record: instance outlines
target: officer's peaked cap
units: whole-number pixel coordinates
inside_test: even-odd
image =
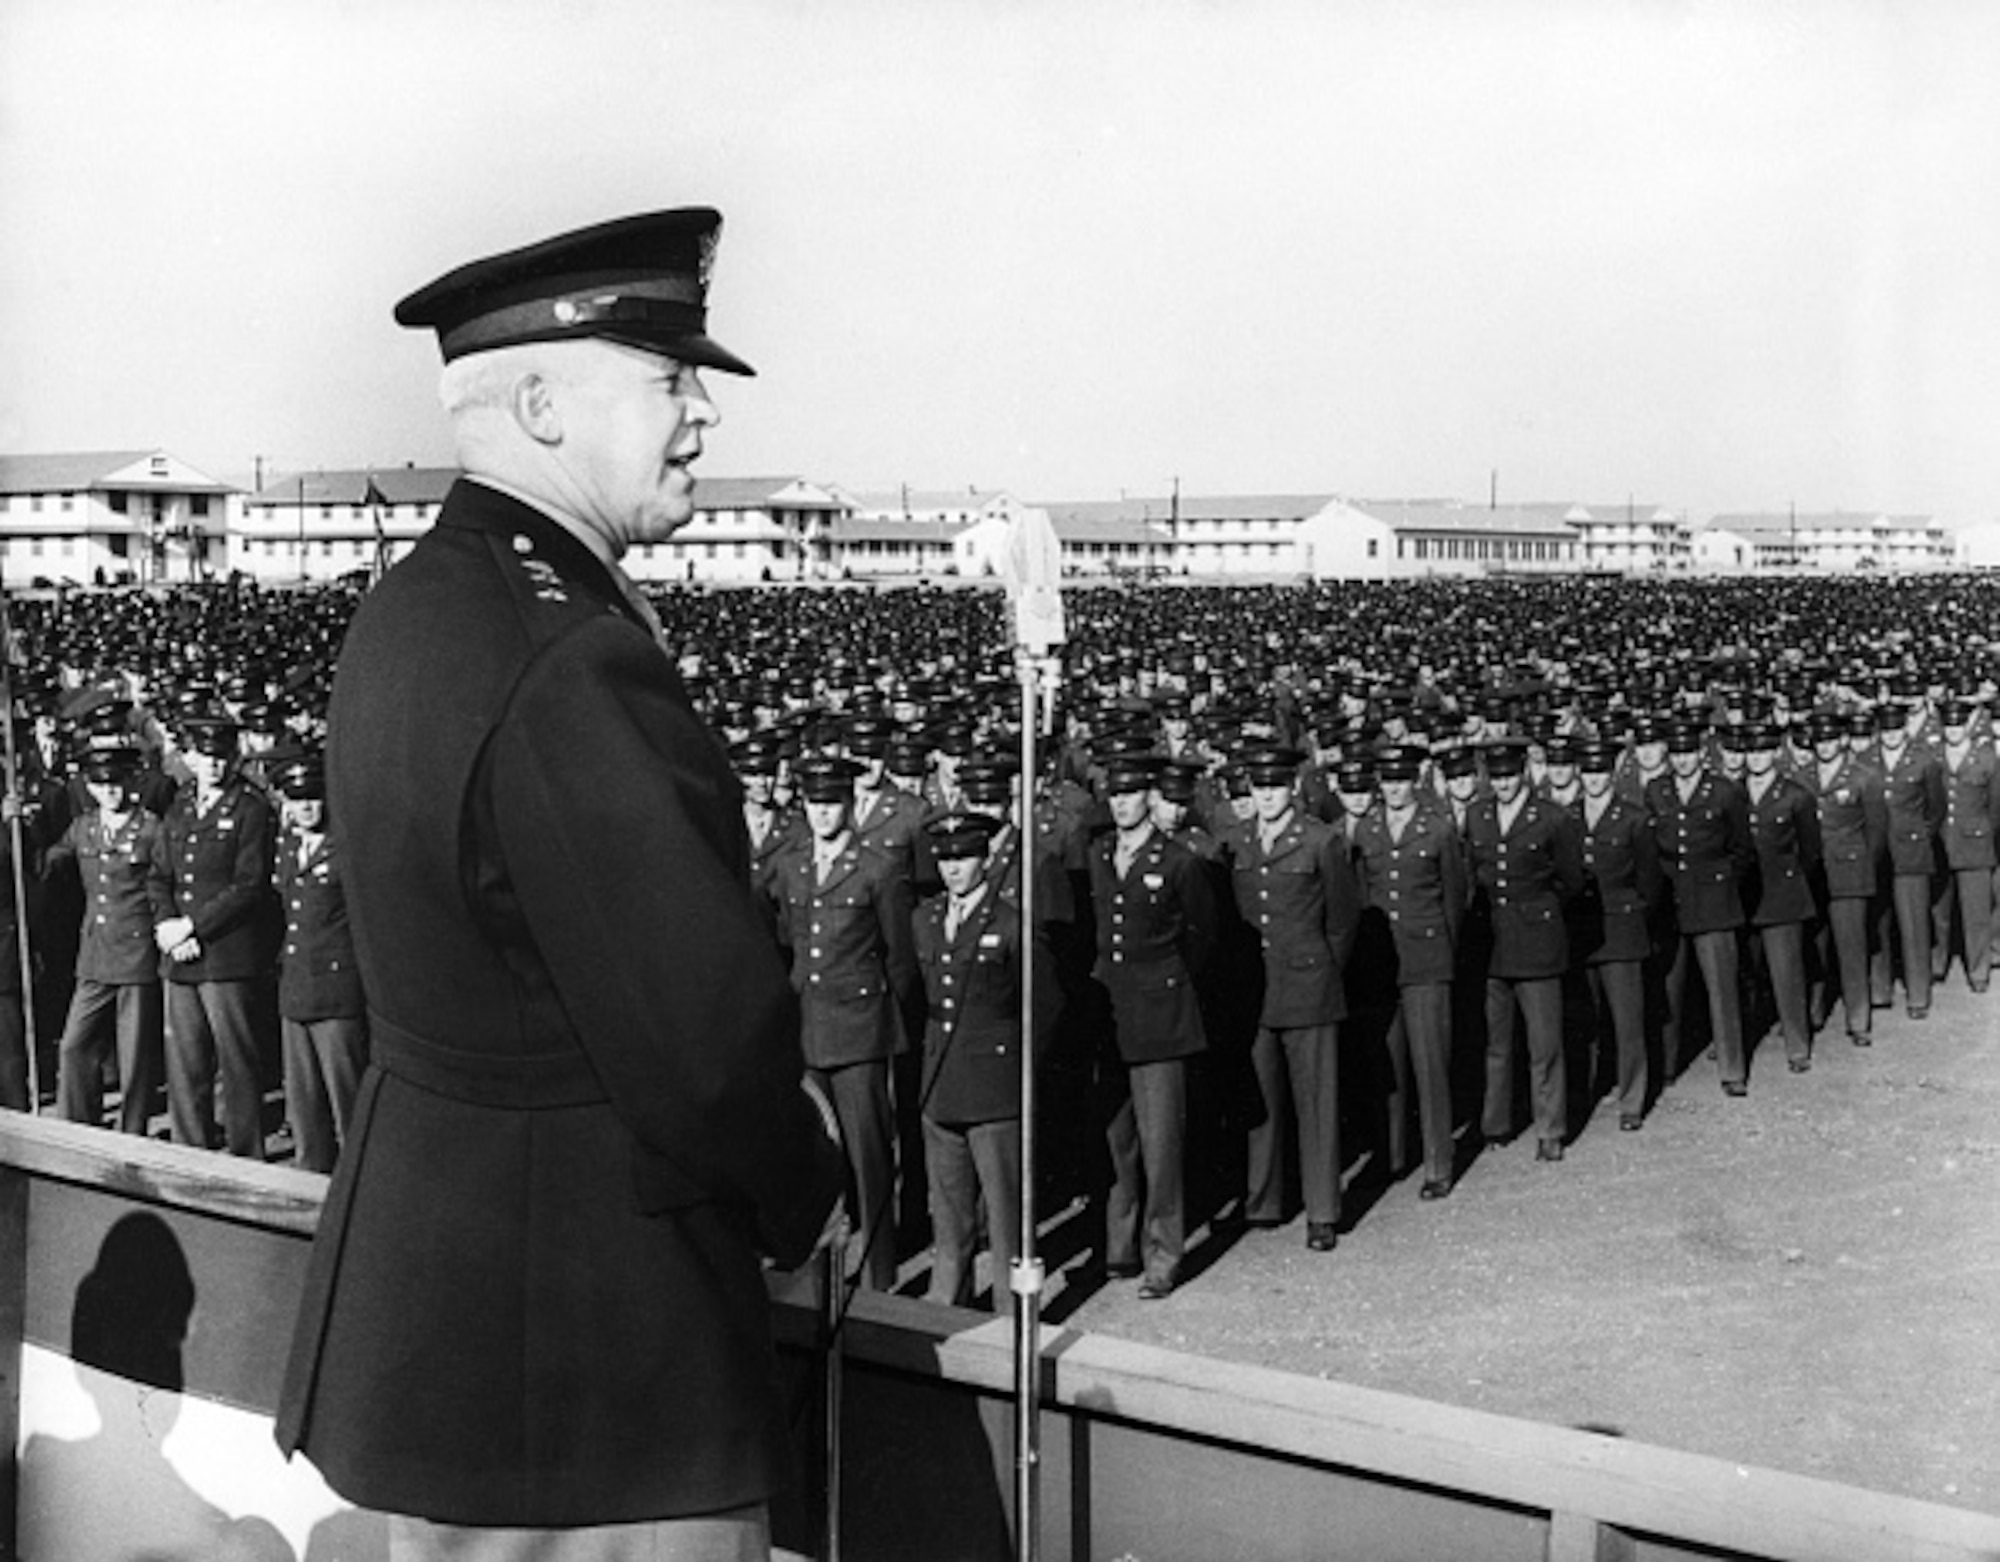
[[[710,207],[691,207],[640,214],[590,226],[460,266],[401,300],[393,311],[399,325],[436,330],[446,362],[477,351],[531,342],[599,338],[674,357],[691,364],[749,376],[755,370],[706,334],[706,293],[722,217]]]

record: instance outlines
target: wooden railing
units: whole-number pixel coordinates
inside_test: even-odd
[[[1045,1333],[1044,1557],[1518,1557],[1573,1562],[1722,1555],[1821,1562],[1961,1562],[2000,1557],[2000,1517],[1388,1393],[1168,1352],[1101,1336],[1058,1330]],[[881,1556],[1009,1555],[1011,1339],[1007,1324],[894,1296],[861,1295],[853,1306],[845,1339],[844,1556],[858,1562]],[[104,1225],[136,1206],[175,1213],[176,1221],[226,1225],[229,1244],[251,1239],[293,1248],[272,1272],[295,1271],[317,1219],[324,1178],[0,1111],[0,1445],[11,1452],[0,1492],[0,1540],[11,1558],[21,1352],[32,1325],[27,1265],[57,1234],[35,1230],[36,1220]],[[772,1293],[780,1338],[796,1382],[812,1382],[816,1310],[795,1282],[777,1282]]]

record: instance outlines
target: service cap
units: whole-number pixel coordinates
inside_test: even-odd
[[[941,860],[984,856],[989,849],[992,837],[1002,827],[999,820],[987,814],[970,811],[952,811],[937,816],[926,822],[925,831],[934,856]]]
[[[845,756],[817,753],[798,759],[794,768],[800,794],[809,802],[853,801],[853,782],[861,767]]]
[[[401,326],[435,329],[446,362],[470,353],[529,342],[598,338],[676,358],[690,364],[749,376],[756,371],[706,334],[706,294],[721,225],[720,213],[704,206],[642,213],[594,225],[462,265],[401,300],[393,313]]]

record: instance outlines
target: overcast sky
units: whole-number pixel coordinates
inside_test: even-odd
[[[459,262],[616,214],[696,202],[725,211],[710,327],[761,374],[712,384],[724,415],[704,466],[712,476],[795,475],[862,488],[1002,487],[1030,500],[1263,491],[1486,498],[1573,499],[1715,510],[1884,509],[1972,525],[2000,514],[2000,14],[1985,0],[1645,3],[1094,0],[699,0],[7,0],[0,8],[0,451],[164,448],[215,474],[449,460],[430,340],[393,326],[395,299]]]

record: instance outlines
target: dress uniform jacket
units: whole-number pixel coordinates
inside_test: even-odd
[[[370,1009],[371,1060],[317,1232],[278,1416],[280,1447],[304,1450],[338,1493],[362,1505],[462,1524],[545,1527],[669,1517],[762,1501],[783,1481],[790,1459],[759,1250],[788,1265],[807,1257],[841,1186],[842,1159],[801,1087],[797,1002],[749,888],[740,786],[658,643],[597,557],[540,511],[470,480],[455,485],[434,527],[362,602],[345,640],[330,706],[328,805],[343,831],[348,908]]]
[[[1051,965],[1039,941],[1024,940],[1019,907],[996,894],[991,886],[952,937],[946,935],[948,900],[940,895],[917,909],[913,929],[916,955],[930,1006],[923,1041],[923,1114],[938,1123],[959,1126],[1019,1117],[1021,1108],[1021,979],[1030,948],[1035,951],[1036,1053],[1041,1055],[1060,999]]]
[[[1836,769],[1827,777],[1816,764],[1812,771],[1812,787],[1817,799],[1823,863],[1827,892],[1831,898],[1872,898],[1884,888],[1888,871],[1887,814],[1880,771],[1856,754],[1842,754]]]
[[[1344,975],[1354,948],[1361,912],[1359,884],[1347,855],[1344,832],[1296,808],[1268,852],[1264,850],[1256,821],[1247,821],[1224,833],[1221,846],[1232,869],[1236,914],[1256,932],[1262,957],[1257,984],[1261,991],[1256,1023],[1271,1028],[1309,1027],[1335,1023],[1347,1017]]]
[[[1940,833],[1947,865],[1954,871],[1996,866],[1995,830],[2000,826],[2000,760],[1991,746],[1970,746],[1956,766],[1945,758],[1946,807]]]
[[[1445,805],[1419,802],[1400,840],[1393,838],[1382,803],[1373,804],[1357,826],[1355,838],[1366,905],[1386,916],[1393,935],[1399,986],[1451,981],[1455,973],[1455,951],[1468,900],[1467,874],[1456,828]]]
[[[919,894],[931,893],[939,886],[934,860],[922,826],[930,811],[920,797],[891,785],[878,790],[857,794],[851,825],[859,842],[891,857],[900,864]]]
[[[1195,981],[1213,951],[1219,928],[1208,866],[1154,828],[1139,849],[1128,871],[1121,876],[1115,866],[1116,833],[1092,843],[1090,863],[1098,946],[1094,975],[1111,998],[1119,1053],[1128,1065],[1160,1062],[1204,1051],[1207,1041]]]
[[[267,946],[260,921],[271,900],[274,816],[265,796],[240,778],[230,778],[207,813],[197,812],[194,787],[183,788],[154,835],[147,888],[156,923],[177,916],[192,917],[202,953],[188,962],[163,959],[161,975],[180,983],[248,981],[265,974]]]
[[[105,828],[100,813],[93,810],[74,819],[46,857],[44,872],[53,871],[60,862],[74,859],[81,878],[85,908],[74,973],[82,979],[124,986],[158,981],[160,956],[153,937],[154,911],[148,885],[159,819],[144,810],[135,809],[115,839]]]
[[[777,905],[780,938],[790,952],[793,986],[800,996],[802,1017],[801,1041],[807,1065],[820,1070],[888,1058],[906,1050],[905,1018],[921,1013],[921,992],[911,939],[912,889],[901,863],[850,838],[823,883],[818,881],[811,843],[782,855],[769,881]]]
[[[279,1013],[286,1019],[302,1022],[362,1017],[366,1011],[333,837],[321,832],[302,859],[303,837],[289,829],[282,832],[277,855],[276,881],[285,919],[278,985]]]
[[[1947,804],[1942,764],[1931,750],[1914,742],[1906,745],[1893,763],[1881,753],[1884,797],[1892,874],[1899,875],[1931,875],[1939,865],[1938,838]]]
[[[1570,905],[1571,954],[1589,965],[1603,965],[1615,960],[1643,960],[1653,952],[1653,921],[1666,887],[1660,875],[1660,849],[1645,809],[1614,792],[1592,825],[1587,802],[1579,799],[1575,811],[1583,868],[1588,880],[1583,894]]]
[[[1647,803],[1653,818],[1662,866],[1672,888],[1674,917],[1680,934],[1690,936],[1742,927],[1745,921],[1744,885],[1755,872],[1756,853],[1749,826],[1747,798],[1740,785],[1704,769],[1685,804],[1672,775],[1657,778],[1647,789]]]
[[[1475,800],[1468,810],[1466,836],[1475,890],[1483,897],[1490,920],[1491,949],[1487,974],[1511,980],[1534,980],[1560,976],[1570,965],[1565,905],[1583,891],[1585,876],[1577,820],[1565,809],[1530,795],[1524,797],[1510,825],[1502,825],[1498,801],[1490,797]]]
[[[1033,853],[1034,910],[1038,923],[1073,923],[1076,913],[1073,888],[1063,860],[1069,848],[1053,825],[1045,829],[1039,819]],[[988,879],[1002,896],[1019,908],[1021,893],[1021,833],[1010,825],[994,842]]]
[[[1822,847],[1818,811],[1811,793],[1797,782],[1776,773],[1760,799],[1746,788],[1751,826],[1758,859],[1756,900],[1750,916],[1751,925],[1761,927],[1810,921],[1819,913],[1814,889],[1821,877]]]

